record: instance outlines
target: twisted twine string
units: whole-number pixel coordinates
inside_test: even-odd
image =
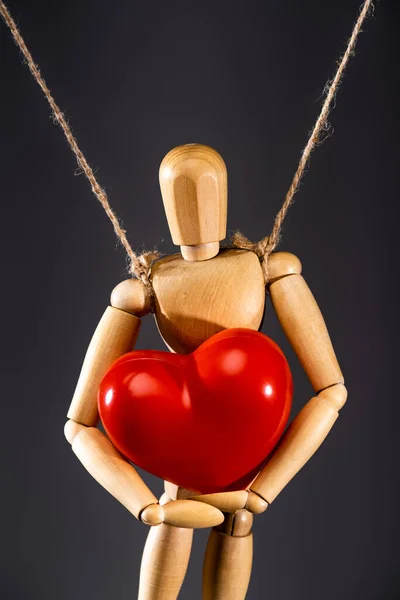
[[[270,234],[258,242],[252,242],[240,232],[236,232],[232,237],[232,246],[255,252],[260,259],[266,283],[268,282],[268,258],[280,241],[283,222],[298,190],[312,152],[322,141],[320,136],[323,132],[328,133],[330,129],[328,117],[346,67],[350,58],[354,53],[355,45],[363,23],[369,12],[373,10],[373,0],[366,0],[361,8],[360,13],[347,44],[346,50],[338,62],[338,67],[333,79],[327,82],[324,89],[325,99],[318,117],[305,147],[302,152],[298,166],[281,208],[277,214]]]
[[[82,169],[91,186],[92,191],[102,206],[113,226],[116,236],[126,251],[129,263],[128,267],[129,273],[142,281],[152,297],[153,289],[149,279],[149,271],[151,263],[160,255],[156,252],[145,252],[139,255],[133,251],[127,239],[126,232],[111,207],[106,193],[99,184],[92,170],[80,148],[64,115],[55,101],[38,67],[35,63],[13,18],[4,3],[0,0],[0,13],[11,32],[15,42],[23,55],[31,73],[43,92],[51,108],[54,121],[60,125],[71,149],[75,155],[78,165]]]
[[[298,190],[311,154],[318,144],[322,142],[321,137],[321,132],[329,132],[330,126],[328,122],[328,117],[345,69],[350,58],[354,53],[355,45],[363,23],[373,6],[373,0],[366,0],[363,4],[344,53],[339,61],[336,73],[332,80],[327,82],[324,89],[325,99],[318,117],[302,154],[291,184],[281,208],[277,214],[270,234],[258,242],[252,242],[240,232],[236,232],[232,238],[232,246],[252,251],[260,258],[266,284],[268,281],[268,257],[280,242],[282,226],[284,220]],[[34,78],[41,88],[51,108],[54,121],[60,125],[71,149],[75,155],[79,166],[86,176],[96,197],[103,207],[113,226],[116,235],[126,252],[129,260],[129,272],[143,282],[148,290],[151,298],[153,298],[153,290],[149,277],[150,266],[154,260],[160,256],[157,251],[147,252],[137,255],[132,249],[127,239],[126,232],[122,227],[119,220],[110,206],[107,195],[98,183],[93,171],[79,147],[77,142],[64,115],[56,103],[29,51],[17,27],[15,22],[5,4],[0,0],[0,13],[11,32],[15,42],[23,55]]]

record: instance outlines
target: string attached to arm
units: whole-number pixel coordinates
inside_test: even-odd
[[[255,252],[260,259],[266,283],[268,282],[268,258],[280,241],[282,224],[297,192],[311,154],[314,149],[321,141],[321,133],[329,130],[328,117],[347,64],[354,51],[355,45],[363,23],[368,14],[373,8],[373,0],[365,0],[363,4],[344,53],[339,61],[336,73],[332,80],[324,88],[325,98],[319,115],[304,149],[291,184],[281,208],[276,216],[272,230],[270,234],[258,242],[252,242],[241,233],[236,231],[232,239],[232,246]],[[98,182],[93,171],[79,147],[77,142],[65,117],[55,101],[48,87],[32,57],[17,27],[15,22],[5,4],[0,0],[0,13],[11,32],[15,42],[21,51],[34,78],[41,88],[50,105],[54,119],[61,127],[71,149],[76,157],[78,164],[89,181],[94,194],[103,207],[113,226],[116,235],[122,245],[125,249],[129,260],[129,271],[131,275],[138,278],[144,283],[152,299],[154,294],[149,277],[151,263],[161,255],[157,252],[145,252],[139,255],[134,252],[127,239],[126,232],[122,227],[119,220],[110,206],[107,195]]]
[[[338,67],[335,76],[325,86],[324,90],[325,98],[319,115],[305,147],[302,152],[298,166],[281,208],[277,214],[270,234],[258,242],[252,242],[240,232],[236,232],[232,237],[232,246],[253,251],[260,259],[264,274],[265,282],[268,283],[268,258],[280,242],[282,225],[303,177],[312,151],[321,143],[321,134],[329,131],[328,117],[346,67],[350,58],[354,53],[355,45],[363,23],[369,12],[373,10],[373,0],[366,0],[362,6],[345,51],[338,63]]]
[[[99,184],[92,169],[81,150],[63,113],[55,101],[38,67],[35,63],[9,11],[2,1],[0,0],[0,13],[11,32],[15,42],[24,56],[26,63],[34,78],[41,88],[51,108],[54,121],[59,124],[63,131],[68,143],[76,158],[79,166],[83,171],[91,186],[92,191],[104,209],[113,226],[116,236],[126,251],[129,262],[128,269],[131,275],[136,277],[144,283],[152,297],[153,291],[149,278],[149,271],[151,263],[160,255],[156,252],[145,252],[139,255],[134,252],[127,239],[126,232],[121,225],[119,220],[110,205],[106,192]]]

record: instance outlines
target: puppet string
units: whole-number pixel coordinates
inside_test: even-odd
[[[129,265],[128,269],[131,274],[141,280],[145,285],[152,297],[153,291],[149,278],[150,265],[159,255],[156,251],[143,253],[139,255],[133,251],[127,239],[126,232],[111,207],[106,192],[99,184],[90,165],[81,150],[65,116],[55,101],[38,67],[35,63],[19,31],[13,18],[4,3],[0,0],[0,13],[11,32],[15,42],[24,56],[26,63],[34,78],[41,88],[52,110],[53,119],[61,126],[68,143],[76,158],[79,166],[82,170],[90,183],[92,191],[102,206],[113,226],[116,235],[128,255]]]
[[[298,166],[281,208],[277,214],[270,234],[258,242],[252,242],[241,233],[237,231],[232,237],[232,246],[255,252],[259,258],[262,266],[266,284],[268,280],[268,258],[279,243],[281,236],[282,224],[292,203],[306,169],[311,153],[322,140],[322,132],[329,133],[328,117],[344,72],[350,58],[353,54],[357,39],[364,21],[373,6],[373,0],[366,0],[363,4],[344,53],[338,63],[338,67],[333,79],[327,82],[324,89],[325,99],[318,117],[305,147],[302,152]],[[41,88],[52,110],[53,118],[61,127],[69,145],[76,157],[79,166],[86,176],[96,197],[103,207],[113,226],[116,235],[128,255],[129,265],[129,272],[143,282],[153,300],[153,290],[149,276],[151,263],[160,256],[158,252],[145,252],[139,255],[133,251],[127,239],[126,232],[121,225],[119,220],[110,206],[106,192],[99,184],[92,170],[80,148],[64,115],[55,101],[20,33],[13,18],[4,3],[0,0],[0,13],[11,32],[15,42],[26,60],[27,65],[34,78]]]
[[[268,258],[280,241],[283,222],[298,190],[312,152],[323,141],[322,133],[328,134],[330,129],[328,117],[346,67],[350,58],[354,53],[355,45],[363,23],[369,12],[373,10],[373,0],[366,0],[361,7],[359,15],[347,44],[346,50],[338,62],[338,67],[332,80],[328,81],[324,89],[325,98],[319,115],[311,132],[307,143],[303,151],[291,184],[280,209],[276,216],[272,230],[270,234],[258,242],[252,242],[239,231],[232,235],[232,246],[253,251],[260,259],[266,283],[268,282]]]

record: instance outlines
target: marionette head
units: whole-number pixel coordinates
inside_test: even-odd
[[[219,253],[219,242],[226,237],[227,203],[227,175],[225,163],[220,155],[210,147],[199,144],[186,144],[173,149],[165,156],[160,166],[159,177],[162,196],[169,227],[174,244],[179,245],[184,259],[189,261],[210,259]]]

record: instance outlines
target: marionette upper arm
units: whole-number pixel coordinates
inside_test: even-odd
[[[118,358],[133,349],[138,335],[141,322],[140,318],[150,312],[150,301],[148,293],[143,283],[137,279],[129,279],[116,286],[111,295],[111,304],[104,313],[95,331],[87,351],[73,398],[67,415],[69,419],[86,426],[95,426],[98,421],[97,395],[100,383],[111,364]],[[66,431],[69,438],[77,428],[69,425]]]
[[[280,252],[270,255],[268,269],[270,279],[269,288],[271,299],[281,325],[287,337],[309,378],[316,393],[330,386],[337,384],[343,384],[344,380],[321,312],[307,284],[301,274],[301,264],[298,258],[292,254],[284,252]]]

